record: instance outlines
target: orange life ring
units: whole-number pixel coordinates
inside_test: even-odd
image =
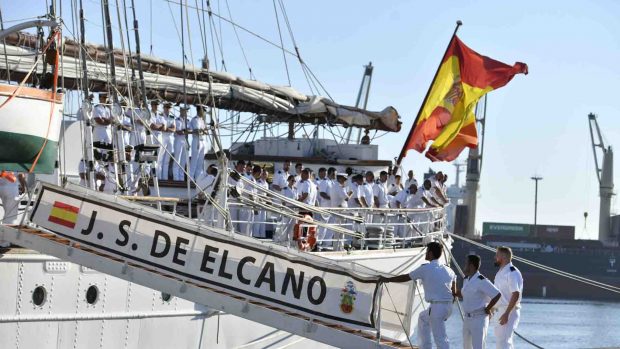
[[[304,251],[309,251],[313,250],[317,242],[316,238],[316,234],[317,230],[315,225],[308,225],[308,223],[299,221],[294,225],[293,237],[293,241],[297,241],[297,246],[299,250]],[[312,219],[311,215],[307,214],[303,218],[311,221]]]
[[[4,170],[0,172],[0,177],[3,178],[12,183],[15,183],[16,179],[16,177],[14,173],[10,171],[4,171]]]

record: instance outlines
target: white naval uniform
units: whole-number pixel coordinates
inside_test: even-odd
[[[266,238],[266,229],[267,211],[263,210],[258,210],[258,215],[257,213],[254,217],[255,222],[252,226],[252,236],[260,238]],[[268,182],[261,179],[259,179],[255,182],[260,186],[266,189],[270,189],[267,187],[269,186]]]
[[[373,184],[371,183],[364,182],[360,188],[360,203],[361,201],[361,197],[365,197],[364,198],[368,206],[366,207],[374,207]]]
[[[408,177],[405,181],[404,189],[405,188],[409,188],[411,184],[417,185],[416,186],[416,187],[418,186],[418,182],[417,181],[414,176],[414,178],[410,179]]]
[[[494,332],[496,339],[496,349],[510,349],[514,348],[513,341],[513,334],[518,325],[520,317],[520,302],[523,292],[523,279],[520,271],[510,263],[498,271],[495,277],[494,284],[499,290],[502,295],[498,303],[497,321],[494,325]],[[508,322],[504,325],[499,325],[499,318],[505,311],[508,305],[513,292],[519,292],[519,299],[508,317]]]
[[[437,349],[445,349],[449,348],[449,341],[446,334],[445,321],[451,316],[453,298],[451,286],[456,277],[453,271],[447,266],[441,263],[436,259],[413,270],[409,275],[412,280],[421,280],[425,295],[425,300],[430,303],[427,310],[420,312],[418,320],[418,333],[420,344],[420,349],[432,349],[431,332]]]
[[[242,224],[244,229],[245,227],[243,220],[246,218],[244,211],[240,205],[240,200],[237,199],[231,196],[228,200],[234,205],[230,205],[229,209],[230,213],[230,218],[232,222],[235,232],[242,232]],[[236,187],[239,194],[241,195],[242,189],[244,189],[244,184],[241,180],[239,181],[234,180],[231,175],[228,178],[228,185],[231,186]]]
[[[394,227],[394,235],[401,238],[404,238],[408,229],[405,225],[404,213],[403,214],[399,214],[394,217],[394,223],[400,223]],[[408,189],[399,192],[394,198],[394,203],[398,202],[400,204],[400,208],[407,208],[407,204],[411,195],[412,195]],[[395,204],[394,208],[397,208]]]
[[[347,199],[348,195],[347,188],[336,181],[332,185],[330,193],[331,203],[332,207],[340,207],[344,208],[348,207]],[[336,250],[340,247],[340,241],[342,238],[342,233],[334,234],[333,230],[328,229],[324,238],[327,239],[334,239],[338,240],[338,241],[332,242]],[[341,224],[343,219],[332,214],[329,219],[329,224]],[[330,245],[329,241],[326,245]]]
[[[279,186],[282,190],[275,190],[275,188],[271,190],[273,190],[279,193],[282,193],[284,188],[288,186],[288,182],[287,180],[289,175],[287,171],[282,170],[278,170],[275,174],[273,179],[272,186],[275,185]]]
[[[305,193],[307,193],[307,197],[302,201],[307,204],[311,205],[313,185],[310,181],[311,180],[301,180],[297,186],[297,193],[299,198]]]
[[[142,124],[142,120],[148,123],[149,121],[144,112],[139,108],[134,108],[132,109],[127,109],[125,113],[126,116],[130,116],[134,121],[135,128],[133,134],[132,132],[133,136],[130,141],[131,145],[135,146],[138,145],[142,145],[146,144],[146,137],[147,139],[146,131],[146,127]]]
[[[198,131],[203,131],[206,127],[204,120],[200,116],[196,116],[192,118],[190,123],[190,127],[193,133],[192,136],[190,169],[189,173],[192,178],[197,178],[204,170],[204,158],[206,146],[205,136]]]
[[[163,144],[163,131],[154,130],[152,131],[153,141],[154,145],[160,146],[158,153],[157,165],[158,167],[156,171],[158,177],[160,172],[163,156],[165,152],[163,149],[164,145]],[[166,121],[163,115],[159,113],[155,115],[152,115],[151,124],[160,127],[165,125]]]
[[[352,194],[348,200],[348,207],[354,208],[358,208],[361,207],[355,199],[359,199],[360,195],[360,190],[361,190],[360,186],[356,183],[352,181],[351,182],[347,187],[348,189]]]
[[[331,199],[326,199],[321,196],[321,193],[325,193],[327,196],[331,196],[331,188],[333,184],[331,179],[326,177],[323,179],[318,179],[318,200],[319,206],[323,208],[327,208],[331,206]],[[317,239],[322,245],[322,240],[327,238],[328,230],[326,227],[319,227],[317,233]],[[316,218],[318,220],[325,223],[329,222],[329,216],[327,215],[325,216],[318,214]],[[331,233],[330,236],[331,239]]]
[[[174,132],[169,131],[162,132],[162,142],[163,140],[162,149],[159,150],[162,154],[161,161],[161,167],[160,178],[164,180],[169,180],[169,168],[171,160],[171,157],[174,153],[174,138],[175,140]],[[173,114],[167,115],[169,116],[163,115],[165,122],[166,130],[176,125],[175,118]]]
[[[93,112],[93,142],[98,142],[108,144],[112,144],[112,132],[111,125],[102,125],[98,123],[94,120],[98,118],[109,121],[113,119],[109,108],[103,104],[99,104],[94,107]]]
[[[463,287],[461,291],[463,297],[462,306],[464,314],[463,325],[463,345],[464,349],[484,349],[489,321],[489,315],[484,311],[490,300],[500,293],[498,289],[486,278],[477,272],[470,277],[464,279]]]
[[[187,149],[186,134],[180,135],[175,132],[174,136],[174,157],[180,166],[175,162],[173,165],[173,179],[176,181],[182,181],[184,178],[184,172],[187,162]],[[184,131],[187,129],[186,120],[182,117],[177,117],[175,121],[176,132]]]
[[[276,229],[276,231],[273,238],[274,242],[281,243],[287,246],[292,242],[293,230],[295,223],[294,219],[286,216],[282,216],[282,220],[281,224],[280,229]],[[286,197],[293,200],[297,200],[298,196],[297,191],[295,187],[291,188],[287,185],[282,189],[281,194]],[[291,206],[289,205],[285,204],[287,206]]]

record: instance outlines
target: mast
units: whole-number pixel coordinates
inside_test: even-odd
[[[115,106],[118,102],[118,95],[115,87],[117,86],[116,78],[115,61],[114,57],[112,28],[110,16],[109,5],[109,0],[103,0],[104,12],[105,24],[106,28],[107,44],[107,53],[109,57],[110,69],[110,75],[112,88],[110,89],[113,99],[113,103]]]
[[[142,65],[141,51],[140,44],[139,28],[138,21],[136,16],[134,0],[131,0],[132,11],[133,17],[133,22],[135,38],[136,46],[136,56],[139,76],[140,84],[141,95],[141,99],[143,104],[143,107],[148,108],[147,96],[146,91],[144,79],[144,75]]]
[[[82,85],[83,99],[81,108],[84,127],[84,135],[85,139],[83,153],[84,151],[84,164],[88,171],[88,184],[91,189],[95,189],[96,185],[94,165],[94,157],[92,139],[91,117],[92,109],[92,103],[88,102],[89,90],[87,62],[87,57],[85,35],[85,20],[82,0],[79,1],[80,8],[79,14],[80,26],[80,57],[82,69]]]

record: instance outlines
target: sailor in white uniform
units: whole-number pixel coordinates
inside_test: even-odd
[[[188,124],[187,115],[189,108],[183,105],[180,109],[180,115],[175,120],[174,145],[174,157],[179,164],[173,162],[173,180],[178,181],[182,181],[184,178],[184,171],[187,164],[187,141],[186,137],[188,133]]]
[[[512,264],[512,250],[508,247],[498,247],[495,258],[495,263],[500,269],[495,276],[494,285],[498,288],[501,293],[501,297],[498,303],[498,313],[500,316],[494,326],[494,332],[496,339],[496,349],[510,349],[514,348],[513,341],[513,334],[518,325],[520,317],[520,302],[522,297],[523,287],[523,280],[521,272]]]
[[[246,211],[240,207],[240,200],[231,196],[229,200],[231,203],[229,210],[230,212],[230,218],[233,223],[233,226],[236,232],[240,232],[245,231],[247,217]],[[236,188],[238,193],[241,195],[242,191],[244,188],[244,184],[240,178],[237,182],[232,176],[228,176],[228,186]],[[237,171],[240,176],[244,176],[245,163],[243,160],[239,160],[235,166],[235,171]]]
[[[297,186],[298,196],[298,200],[306,204],[310,204],[312,197],[312,188],[313,184],[310,183],[309,174],[309,170],[304,168],[301,172],[301,178]]]
[[[163,130],[162,136],[163,144],[160,150],[162,154],[160,178],[163,180],[169,180],[169,172],[171,157],[174,153],[174,144],[175,138],[176,122],[175,117],[170,111],[172,104],[169,102],[164,102],[163,107],[163,116],[165,123],[165,127]]]
[[[280,228],[275,230],[277,231],[274,234],[274,242],[283,244],[287,246],[291,244],[293,235],[293,230],[295,222],[293,218],[282,216]],[[295,186],[296,181],[294,175],[290,175],[287,179],[287,185],[281,190],[281,194],[286,197],[293,200],[297,200],[298,195],[297,190]],[[287,204],[282,203],[287,206],[292,206]]]
[[[158,107],[159,101],[153,100],[151,103],[151,113],[150,124],[152,144],[161,147],[158,151],[157,164],[157,168],[154,170],[157,177],[161,172],[161,167],[164,150],[163,141],[163,132],[165,129],[166,121],[163,116],[163,115],[158,112]]]
[[[463,320],[463,345],[464,349],[484,349],[489,321],[494,306],[501,297],[500,291],[495,287],[491,281],[479,273],[481,258],[477,255],[468,255],[464,270],[465,276],[462,289],[457,291],[456,297],[462,298]]]
[[[99,104],[96,105],[93,110],[93,145],[97,148],[110,148],[112,145],[112,129],[111,125],[114,121],[109,108],[105,103],[107,102],[107,93],[101,92],[99,94]],[[101,150],[95,150],[95,160],[109,161],[109,152]]]
[[[346,181],[348,176],[344,173],[337,173],[336,176],[336,180],[332,185],[330,194],[331,202],[332,207],[348,208],[348,201],[350,197],[350,193],[346,185]],[[328,232],[325,238],[328,239],[335,239],[336,241],[333,245],[335,250],[339,249],[342,243],[342,233],[334,234],[333,231],[328,231]],[[329,223],[336,225],[342,223],[342,218],[332,215],[329,220]]]
[[[394,197],[395,208],[399,209],[404,209],[408,208],[408,204],[412,195],[416,195],[417,191],[415,184],[411,184],[409,188],[401,191]],[[398,214],[393,217],[394,223],[397,223],[394,228],[394,235],[400,238],[404,238],[407,234],[408,229],[405,225],[405,217],[404,213],[402,214]]]
[[[320,207],[325,208],[329,208],[331,205],[331,198],[330,196],[332,183],[331,179],[326,176],[327,172],[326,168],[319,168],[319,178],[317,183],[318,187],[318,202]],[[322,240],[326,238],[327,231],[327,227],[319,227],[317,233],[317,238],[319,242],[319,245],[322,245]],[[317,215],[317,220],[327,223],[330,217],[328,216]]]
[[[197,115],[193,117],[190,123],[191,132],[192,132],[191,154],[190,169],[189,173],[192,178],[197,178],[204,170],[204,159],[206,148],[206,139],[207,129],[205,121],[205,106],[201,105],[196,105]]]
[[[288,180],[290,166],[291,164],[290,160],[285,160],[283,163],[282,169],[277,171],[274,175],[272,186],[272,190],[278,193],[282,193],[283,189],[288,186],[287,180]]]
[[[256,215],[255,213],[255,222],[252,226],[252,236],[259,238],[266,238],[266,231],[267,211],[260,209]],[[269,172],[261,169],[261,171],[256,179],[256,183],[261,187],[265,189],[269,189],[269,184],[267,180]],[[262,196],[264,196],[264,194],[260,192],[256,192]]]
[[[406,282],[412,280],[421,280],[425,295],[425,300],[431,304],[425,311],[420,312],[418,320],[418,334],[420,342],[420,349],[432,349],[431,334],[438,349],[449,349],[449,341],[447,337],[445,323],[452,313],[452,305],[456,291],[456,277],[453,271],[447,266],[439,262],[439,260],[443,252],[443,246],[438,242],[430,242],[427,246],[426,259],[431,263],[424,264],[415,269],[411,273],[383,279],[386,282]]]

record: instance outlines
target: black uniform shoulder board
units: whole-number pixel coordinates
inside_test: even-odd
[[[280,170],[279,169],[277,173],[280,174],[283,172]]]
[[[513,266],[511,266],[510,269],[511,272],[515,271],[517,269]]]
[[[482,275],[480,275],[477,277],[481,280],[484,280],[486,278]]]

